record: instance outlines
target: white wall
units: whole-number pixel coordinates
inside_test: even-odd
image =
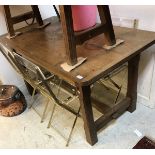
[[[0,35],[1,35],[7,32],[6,24],[5,21],[3,13],[2,6],[0,6]]]
[[[140,63],[139,71],[138,88],[138,100],[139,102],[144,104],[149,107],[154,108],[155,108],[155,71],[154,67],[155,63],[155,46],[152,46],[152,47],[148,49],[144,52],[142,53]],[[116,5],[118,6],[112,5],[114,6],[110,6],[111,14],[113,17],[120,18],[133,19],[137,19],[139,20],[138,29],[146,30],[151,31],[155,31],[155,6],[148,5],[148,6],[122,6]]]
[[[133,6],[135,5],[112,5],[111,7],[110,5],[111,14],[112,16],[117,17],[123,17],[128,18],[139,19],[139,29],[147,30],[151,31],[155,31],[155,6],[153,5],[146,5],[148,6],[140,5],[136,6],[138,5]]]

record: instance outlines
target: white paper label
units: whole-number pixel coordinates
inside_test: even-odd
[[[139,137],[142,137],[142,133],[138,130],[137,129],[133,132]]]
[[[79,79],[83,79],[84,78],[80,75],[75,76]]]

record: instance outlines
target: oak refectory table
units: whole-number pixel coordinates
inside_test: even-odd
[[[67,72],[62,69],[60,65],[65,62],[65,47],[62,33],[61,24],[54,18],[49,19],[52,23],[44,29],[35,29],[32,25],[31,29],[25,28],[23,29],[24,33],[21,35],[13,39],[7,39],[5,35],[0,37],[0,45],[10,49],[14,50],[21,55],[32,62],[42,67],[56,75],[75,86],[78,90],[82,113],[82,117],[84,122],[84,126],[86,138],[89,144],[94,145],[98,140],[97,135],[97,131],[101,129],[104,125],[112,119],[117,117],[125,111],[127,110],[132,112],[136,109],[137,91],[138,67],[141,52],[151,46],[155,43],[155,33],[147,31],[126,28],[120,27],[114,27],[116,38],[122,39],[126,42],[108,51],[104,50],[106,49],[95,47],[97,48],[89,48],[84,44],[77,47],[77,57],[87,57],[87,61],[70,72]],[[117,104],[110,110],[105,114],[99,118],[95,121],[93,116],[91,94],[91,85],[97,81],[101,78],[105,77],[106,75],[128,61],[128,76],[127,93],[125,98],[121,102]],[[104,34],[102,34],[86,42],[100,45],[104,44],[103,43]],[[99,106],[102,112],[104,107]]]

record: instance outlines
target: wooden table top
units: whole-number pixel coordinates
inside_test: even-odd
[[[31,30],[27,31],[21,35],[15,38],[10,40],[5,37],[7,36],[1,36],[0,41],[4,46],[12,48],[29,60],[38,65],[43,67],[49,71],[55,74],[73,84],[78,83],[82,85],[86,85],[90,84],[94,82],[100,78],[105,75],[113,69],[118,67],[119,65],[124,63],[137,54],[141,52],[155,43],[155,33],[153,32],[132,29],[120,27],[114,27],[115,34],[116,38],[125,40],[125,42],[117,47],[109,51],[107,51],[101,48],[90,45],[89,46],[85,44],[77,47],[77,53],[78,57],[87,57],[87,61],[75,69],[70,72],[65,71],[59,66],[65,62],[65,49],[64,42],[62,34],[61,25],[55,18],[51,18],[52,23],[44,29],[37,29],[31,28]],[[102,47],[103,43],[104,34],[96,37],[88,41],[90,43],[96,44]],[[83,79],[79,79],[75,76],[80,75],[84,78]]]

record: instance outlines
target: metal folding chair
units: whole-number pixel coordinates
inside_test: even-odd
[[[31,108],[34,102],[34,97],[36,89],[37,90],[42,94],[45,96],[46,96],[46,93],[44,89],[41,85],[42,85],[42,81],[41,80],[36,73],[37,73],[35,68],[37,67],[37,66],[21,56],[14,51],[7,51],[3,49],[2,51],[3,55],[7,58],[13,67],[24,79],[31,87],[32,85],[33,91],[31,99],[31,102],[29,108]],[[46,80],[52,79],[55,77],[52,74],[44,70],[43,73],[44,74],[46,75]],[[41,117],[41,122],[43,122],[44,116],[47,109],[47,107],[49,102],[47,102],[44,109],[43,113]]]
[[[52,110],[51,113],[51,114],[48,125],[47,127],[50,128],[52,120],[53,115],[56,107],[56,105],[58,105],[75,115],[75,119],[74,119],[72,127],[67,140],[66,146],[68,146],[72,135],[73,131],[74,128],[78,117],[79,117],[80,107],[80,105],[78,111],[76,112],[75,110],[68,106],[68,104],[77,98],[78,98],[78,96],[77,92],[73,86],[71,86],[72,88],[72,92],[73,93],[69,92],[62,87],[61,88],[63,81],[63,80],[58,78],[57,76],[58,84],[53,83],[53,87],[55,85],[58,89],[57,88],[57,93],[55,94],[52,90],[50,84],[51,84],[51,80],[47,80],[47,79],[43,73],[40,67],[36,66],[35,67],[35,68],[37,72],[38,78],[42,80],[41,81],[43,85],[47,91],[46,93],[50,96],[49,97],[54,101],[54,105]],[[66,99],[65,100],[61,100],[58,98],[60,91],[61,91],[69,95],[70,96]],[[43,114],[45,114],[45,112],[47,108],[46,106]]]
[[[17,72],[24,77],[24,81],[25,79],[34,89],[32,95],[31,103],[30,108],[31,106],[32,108],[34,95],[36,90],[39,90],[40,93],[45,96],[50,100],[54,101],[54,104],[47,127],[49,128],[51,127],[52,119],[53,115],[55,111],[56,105],[58,105],[62,107],[64,109],[75,115],[75,119],[74,119],[72,127],[67,140],[66,146],[68,146],[76,123],[77,119],[80,115],[79,116],[80,110],[80,105],[78,109],[79,110],[75,110],[69,106],[68,105],[69,103],[78,98],[78,91],[71,85],[67,83],[68,86],[67,87],[65,83],[66,83],[64,80],[60,79],[56,76],[55,75],[48,72],[42,68],[34,64],[26,59],[22,56],[16,53],[16,51],[10,51],[6,52],[6,50],[2,49],[2,52],[3,54],[8,60]],[[60,90],[61,91],[66,94],[69,94],[67,95],[70,96],[63,100],[62,101],[59,97]],[[41,117],[41,121],[42,123],[48,106],[48,104],[49,102],[47,102],[43,111],[43,113]],[[52,89],[54,86],[57,87],[57,92],[54,93]]]
[[[112,72],[105,77],[99,80],[98,82],[106,87],[107,87],[105,84],[108,80],[118,91],[116,95],[116,97],[114,103],[116,104],[120,95],[121,91],[122,91],[123,83],[119,84],[112,79],[112,77],[113,77],[123,70],[127,69],[128,64],[126,64],[128,63],[124,64],[117,69]],[[138,19],[132,19],[133,23],[132,21],[131,27],[134,29],[137,29],[138,25],[138,21],[139,23]],[[101,46],[97,46],[98,48],[102,48]],[[121,79],[124,80],[124,78]]]
[[[116,104],[120,95],[121,91],[122,91],[123,83],[119,84],[112,79],[113,77],[119,74],[119,73],[127,68],[127,64],[122,65],[120,68],[119,68],[115,70],[109,74],[105,77],[99,80],[98,83],[102,84],[104,86],[108,89],[109,89],[107,85],[105,84],[108,82],[109,82],[117,89],[117,93],[114,101],[114,104]]]
[[[73,86],[71,86],[73,91],[71,92],[73,93],[66,91],[62,86],[61,88],[63,81],[62,79],[57,79],[59,80],[58,85],[56,85],[58,88],[57,94],[54,94],[52,90],[50,88],[48,82],[45,82],[45,78],[43,74],[42,73],[38,67],[37,71],[39,76],[42,80],[44,84],[44,85],[48,91],[50,96],[53,97],[50,99],[54,100],[54,106],[51,112],[51,114],[48,125],[47,127],[50,128],[51,126],[51,124],[54,112],[55,112],[56,105],[59,105],[60,106],[71,113],[75,115],[75,119],[74,119],[72,127],[67,140],[66,146],[68,146],[71,139],[71,138],[77,119],[80,115],[79,116],[80,110],[80,105],[77,112],[75,110],[68,106],[68,104],[77,98],[78,98],[78,94],[76,93],[79,93],[75,90],[74,90]],[[60,91],[61,91],[69,95],[69,97],[67,99],[63,100],[61,100],[58,98]]]

